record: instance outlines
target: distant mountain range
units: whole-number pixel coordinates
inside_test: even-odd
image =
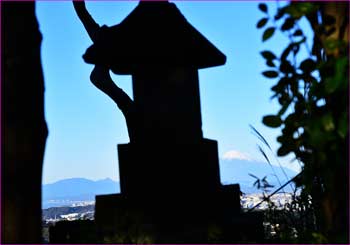
[[[95,181],[83,178],[72,178],[68,179],[64,179],[51,184],[47,184],[42,186],[42,200],[43,208],[55,207],[62,206],[69,206],[80,202],[93,201],[95,200],[95,195],[116,193],[120,192],[119,182],[114,181],[108,178],[101,180]]]
[[[43,198],[42,203],[44,208],[63,206],[70,206],[77,203],[95,200],[95,195],[117,193],[121,192],[119,183],[108,178],[106,179],[95,181],[83,178],[72,178],[58,181],[54,183],[43,185],[42,189],[43,193]],[[242,160],[235,159],[231,160],[226,160],[220,159],[220,168],[221,182],[224,184],[239,183],[243,193],[260,193],[261,191],[252,186],[256,179],[255,179],[248,174],[252,174],[261,179],[266,176],[269,183],[277,187],[279,186],[276,176],[277,176],[282,184],[288,181],[279,167],[273,166],[275,173],[274,173],[269,164],[262,162]],[[293,178],[297,173],[287,168],[283,169],[289,178]]]

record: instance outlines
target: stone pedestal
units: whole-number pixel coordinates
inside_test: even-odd
[[[195,239],[206,235],[208,227],[213,225],[228,226],[232,223],[231,217],[239,215],[240,211],[240,194],[239,185],[222,186],[220,182],[218,156],[216,141],[204,139],[195,143],[173,144],[158,142],[151,142],[147,144],[126,144],[118,146],[121,194],[96,196],[95,217],[98,233],[102,237],[113,234],[124,233],[136,224],[144,232],[151,235],[158,242],[178,242],[172,239],[187,239],[186,242],[192,241],[185,231],[178,231],[179,227],[188,226],[198,230],[200,234],[194,235]]]
[[[240,198],[239,185],[234,185],[230,186],[222,186],[215,194],[197,199],[188,195],[173,195],[171,199],[169,195],[164,197],[150,198],[143,194],[143,198],[137,197],[128,197],[122,194],[116,194],[96,196],[95,219],[97,231],[97,235],[100,240],[110,239],[114,242],[122,241],[134,244],[135,240],[124,240],[127,239],[139,239],[143,237],[148,237],[152,243],[204,243],[208,242],[209,228],[216,227],[227,234],[219,234],[224,237],[234,236],[234,240],[230,239],[226,241],[239,241],[241,235],[238,228],[240,224],[238,218],[242,216],[240,212]],[[142,240],[138,242],[146,242]]]
[[[204,139],[194,143],[185,143],[147,142],[140,144],[126,144],[118,146],[121,193],[129,197],[135,196],[139,197],[158,198],[173,200],[176,195],[189,196],[189,198],[201,198],[215,193],[218,189],[220,185],[219,166],[217,148],[217,142],[212,140]]]

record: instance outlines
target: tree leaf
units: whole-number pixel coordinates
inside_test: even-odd
[[[288,84],[288,83],[290,79],[291,78],[286,77],[282,77],[278,82],[278,83],[271,88],[271,90],[279,94],[281,94],[285,89]]]
[[[288,93],[284,91],[283,90],[280,94],[279,98],[278,99],[278,100],[281,105],[283,105],[289,101],[290,101],[291,98],[290,97]]]
[[[316,4],[309,2],[298,2],[296,3],[287,5],[285,8],[285,12],[289,14],[294,18],[296,19],[300,19],[303,16],[313,12],[317,10],[318,8]]]
[[[276,128],[280,126],[281,126],[282,122],[281,118],[279,116],[271,115],[267,115],[269,116],[264,116],[263,119],[263,123],[267,126],[274,128]]]
[[[262,41],[265,41],[272,37],[275,31],[275,28],[274,27],[270,27],[266,29],[263,34]]]
[[[284,143],[285,140],[283,135],[281,135],[276,138],[277,142],[282,143]]]
[[[272,70],[266,71],[262,72],[262,74],[266,77],[270,78],[274,78],[278,77],[278,72]]]
[[[279,8],[276,15],[275,14],[274,18],[276,21],[280,19],[284,16],[285,12],[285,9],[283,8]]]
[[[279,70],[285,74],[289,74],[294,72],[295,71],[293,66],[292,66],[288,60],[282,60],[282,62],[281,62]]]
[[[277,154],[279,156],[285,156],[291,152],[291,149],[290,148],[283,145],[278,149]]]
[[[267,13],[268,13],[268,8],[266,4],[264,3],[260,3],[258,6],[258,7],[262,12]]]
[[[292,44],[289,44],[287,48],[283,51],[280,59],[283,60],[287,59],[288,56],[292,50],[294,46],[294,43],[290,43]]]
[[[258,29],[259,29],[265,26],[268,21],[268,18],[263,18],[259,20],[256,26]]]
[[[313,60],[309,58],[307,59],[306,59],[300,64],[299,68],[303,71],[309,73],[315,70],[316,68],[316,62]]]
[[[289,106],[291,102],[291,100],[288,102],[284,103],[281,109],[279,110],[278,115],[281,116],[285,113]]]
[[[261,54],[266,60],[272,60],[278,58],[270,51],[262,51]]]
[[[295,20],[292,18],[287,18],[284,23],[281,27],[281,28],[282,31],[286,31],[292,29],[294,26]]]
[[[303,34],[302,30],[299,29],[297,30],[293,33],[293,36],[303,36]]]
[[[272,67],[276,67],[276,66],[272,60],[267,60],[266,63],[267,66]]]

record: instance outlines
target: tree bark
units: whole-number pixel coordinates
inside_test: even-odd
[[[1,2],[2,30],[2,74],[1,98],[2,106],[2,149],[1,186],[2,200],[2,243],[41,243],[41,184],[43,159],[46,140],[48,132],[44,116],[44,82],[41,64],[41,57],[40,50],[42,38],[35,14],[35,2]]]

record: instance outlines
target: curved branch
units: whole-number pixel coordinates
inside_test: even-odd
[[[84,26],[91,40],[94,42],[96,41],[96,35],[100,27],[94,20],[86,8],[85,3],[84,1],[73,1],[73,5],[76,12],[80,20]]]

